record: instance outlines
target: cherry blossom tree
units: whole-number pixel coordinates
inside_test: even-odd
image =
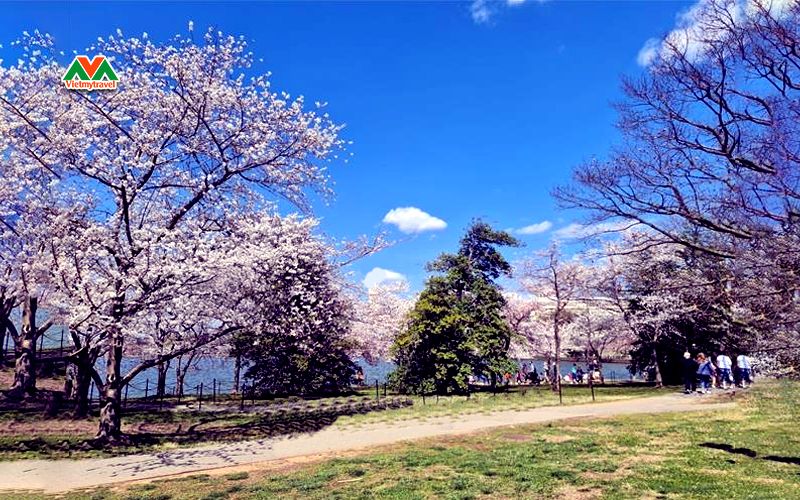
[[[253,311],[244,331],[252,340],[241,347],[244,359],[248,365],[246,375],[255,391],[267,394],[314,394],[338,392],[348,389],[356,367],[348,354],[352,350],[350,331],[351,305],[340,269],[334,262],[336,252],[323,238],[313,233],[317,221],[290,217],[255,226],[251,229],[250,245],[238,245],[237,262],[245,261],[251,263],[241,267],[240,275],[233,273],[226,276],[244,290],[243,301],[235,306],[244,312]]]
[[[659,339],[666,331],[671,320],[685,312],[666,283],[670,278],[676,278],[679,266],[678,257],[675,246],[638,247],[644,235],[629,232],[621,243],[612,243],[606,246],[607,256],[597,283],[597,288],[605,299],[603,303],[604,308],[618,315],[620,330],[626,330],[633,344],[637,340],[644,340],[651,350],[646,366],[653,366],[656,385],[662,385],[661,369],[658,361],[659,355],[656,349]],[[646,293],[647,288],[642,280],[662,280],[663,287],[648,289],[655,293]]]
[[[606,307],[620,313],[620,326],[624,325],[632,339],[631,359],[632,369],[639,371],[651,371],[657,384],[675,381],[680,378],[680,368],[683,352],[700,350],[708,352],[750,350],[755,347],[757,338],[768,331],[757,319],[760,314],[743,298],[736,282],[744,283],[735,277],[735,265],[739,260],[724,259],[677,244],[652,245],[650,235],[631,232],[620,241],[607,246],[606,264],[603,268],[601,289]]]
[[[555,192],[565,206],[587,209],[594,223],[622,219],[650,229],[639,236],[648,242],[640,247],[676,243],[692,251],[714,256],[717,268],[730,274],[719,278],[727,284],[711,294],[725,299],[729,312],[750,311],[745,323],[756,329],[747,334],[758,338],[759,348],[787,353],[797,352],[798,319],[798,261],[800,206],[800,133],[798,115],[800,92],[800,57],[796,48],[800,39],[800,3],[785,1],[704,1],[695,9],[691,26],[679,28],[652,44],[646,58],[647,70],[640,77],[623,80],[624,99],[619,105],[622,140],[606,160],[594,160],[575,169],[574,183]],[[670,305],[668,294],[664,294],[664,306]]]
[[[126,341],[138,338],[155,311],[178,310],[206,299],[231,297],[230,289],[220,293],[219,276],[242,263],[229,260],[238,250],[227,231],[240,217],[271,210],[268,197],[282,199],[304,210],[308,208],[308,190],[328,195],[325,165],[343,145],[338,127],[322,112],[308,111],[303,98],[272,91],[268,75],[246,76],[254,61],[243,40],[210,30],[197,40],[177,36],[170,44],[157,44],[143,37],[109,36],[88,49],[110,58],[121,81],[116,92],[67,91],[58,82],[65,69],[48,54],[29,52],[25,68],[2,68],[3,130],[21,138],[5,144],[4,164],[18,170],[33,164],[57,197],[71,189],[85,194],[71,213],[54,210],[59,225],[50,227],[46,248],[54,311],[74,330],[100,332],[93,338],[104,343],[107,359],[98,438],[113,440],[120,438],[120,402],[122,386],[146,366],[164,360],[164,355],[147,361],[126,375],[120,372]],[[182,314],[177,330],[204,332],[209,340],[242,326],[232,324],[223,307],[223,315]],[[172,358],[194,348],[187,346],[170,351]],[[238,312],[239,301],[228,310]]]
[[[69,107],[64,101],[56,98],[59,80],[59,68],[50,57],[52,39],[36,31],[15,42],[25,54],[14,67],[0,66],[0,176],[3,180],[0,190],[0,341],[6,331],[14,339],[16,358],[14,384],[7,395],[17,397],[34,394],[36,388],[37,340],[53,322],[49,320],[42,325],[36,325],[36,310],[47,306],[48,266],[46,261],[47,245],[65,215],[81,216],[80,205],[85,196],[72,186],[60,183],[65,167],[60,163],[61,152],[68,142],[68,137],[60,133],[59,126]],[[18,307],[22,318],[20,327],[16,328],[10,319],[12,311]]]
[[[554,364],[553,389],[560,392],[561,386],[559,365],[564,347],[563,343],[565,333],[571,332],[573,316],[570,307],[576,305],[586,294],[587,275],[585,266],[577,259],[564,259],[558,247],[554,245],[545,251],[521,263],[516,274],[520,284],[526,293],[543,300],[543,306],[539,314],[546,323],[551,335]]]
[[[572,323],[573,329],[572,341],[574,352],[583,354],[586,359],[591,359],[601,367],[603,360],[613,357],[618,359],[627,357],[633,342],[633,337],[624,324],[624,314],[620,312],[604,297],[592,296],[583,300],[583,304],[574,310],[575,316]]]
[[[511,340],[510,354],[516,358],[529,358],[535,356],[549,357],[553,351],[546,323],[542,322],[542,312],[545,306],[540,299],[528,295],[515,292],[504,292],[505,301],[504,316],[515,336]]]
[[[405,326],[407,314],[413,306],[414,300],[408,296],[408,284],[404,280],[379,284],[364,291],[360,290],[360,297],[355,297],[351,333],[355,348],[354,354],[362,357],[370,363],[390,359],[390,348],[395,338]]]

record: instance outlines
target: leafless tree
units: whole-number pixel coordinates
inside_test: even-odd
[[[780,10],[767,0],[754,0],[738,15],[724,2],[706,2],[696,17],[697,27],[690,32],[676,31],[665,37],[649,68],[642,77],[622,82],[626,99],[618,105],[623,142],[606,161],[592,161],[576,169],[574,185],[557,189],[555,195],[567,206],[591,209],[596,221],[619,218],[632,220],[650,228],[654,236],[717,255],[734,257],[739,242],[768,237],[798,223],[800,212],[800,4],[786,1]]]

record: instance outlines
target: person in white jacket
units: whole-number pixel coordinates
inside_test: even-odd
[[[738,355],[736,360],[738,380],[738,384],[742,387],[747,388],[752,382],[752,367],[750,358],[744,354]]]
[[[733,382],[732,373],[732,361],[730,357],[723,353],[720,353],[717,357],[717,366],[718,386],[724,389],[727,389],[728,385]]]

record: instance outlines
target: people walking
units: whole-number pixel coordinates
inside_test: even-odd
[[[603,377],[600,363],[596,357],[592,357],[588,366],[589,372],[589,376],[593,382],[598,382],[603,383]]]
[[[584,372],[582,368],[578,366],[576,374],[577,383],[584,383]]]
[[[730,357],[723,353],[721,353],[717,356],[718,380],[718,386],[724,389],[727,389],[728,385],[733,382],[732,373],[732,361]]]
[[[718,371],[717,366],[715,363],[715,356],[712,354],[710,354],[707,359],[711,365],[712,372],[711,383],[711,387],[715,389],[719,387],[718,380]]]
[[[752,367],[750,358],[744,354],[738,354],[736,361],[736,365],[738,384],[740,387],[747,388],[752,382]]]
[[[702,353],[698,353],[697,360],[698,367],[696,372],[698,381],[700,386],[699,390],[703,393],[707,393],[711,387],[711,383],[714,372],[714,368],[712,362]]]
[[[698,364],[691,356],[690,352],[684,352],[683,369],[684,393],[689,394],[693,393],[696,389],[696,384]]]
[[[538,373],[535,366],[533,366],[532,371],[528,373],[528,377],[531,383],[535,385],[539,385],[541,381]]]

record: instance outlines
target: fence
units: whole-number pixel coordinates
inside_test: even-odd
[[[148,378],[141,382],[131,382],[122,387],[122,408],[124,409],[145,404],[151,409],[154,405],[160,410],[166,405],[174,405],[191,402],[197,403],[198,409],[202,409],[202,404],[215,403],[225,400],[232,401],[231,396],[238,392],[244,395],[244,391],[235,391],[233,384],[212,379],[212,383],[208,385],[202,382],[193,386],[184,385],[183,390],[179,390],[179,384],[165,384],[163,391],[159,393],[157,383]],[[89,390],[89,408],[99,407],[101,402],[101,394],[94,381],[92,381]]]
[[[37,348],[37,356],[39,360],[44,361],[54,358],[62,358],[69,349],[70,341],[67,336],[66,331],[62,328],[59,333],[47,332],[39,336]],[[13,365],[15,358],[15,354],[11,336],[7,331],[4,341],[0,346],[0,364]],[[66,361],[58,362],[58,366],[63,369],[66,365]]]

